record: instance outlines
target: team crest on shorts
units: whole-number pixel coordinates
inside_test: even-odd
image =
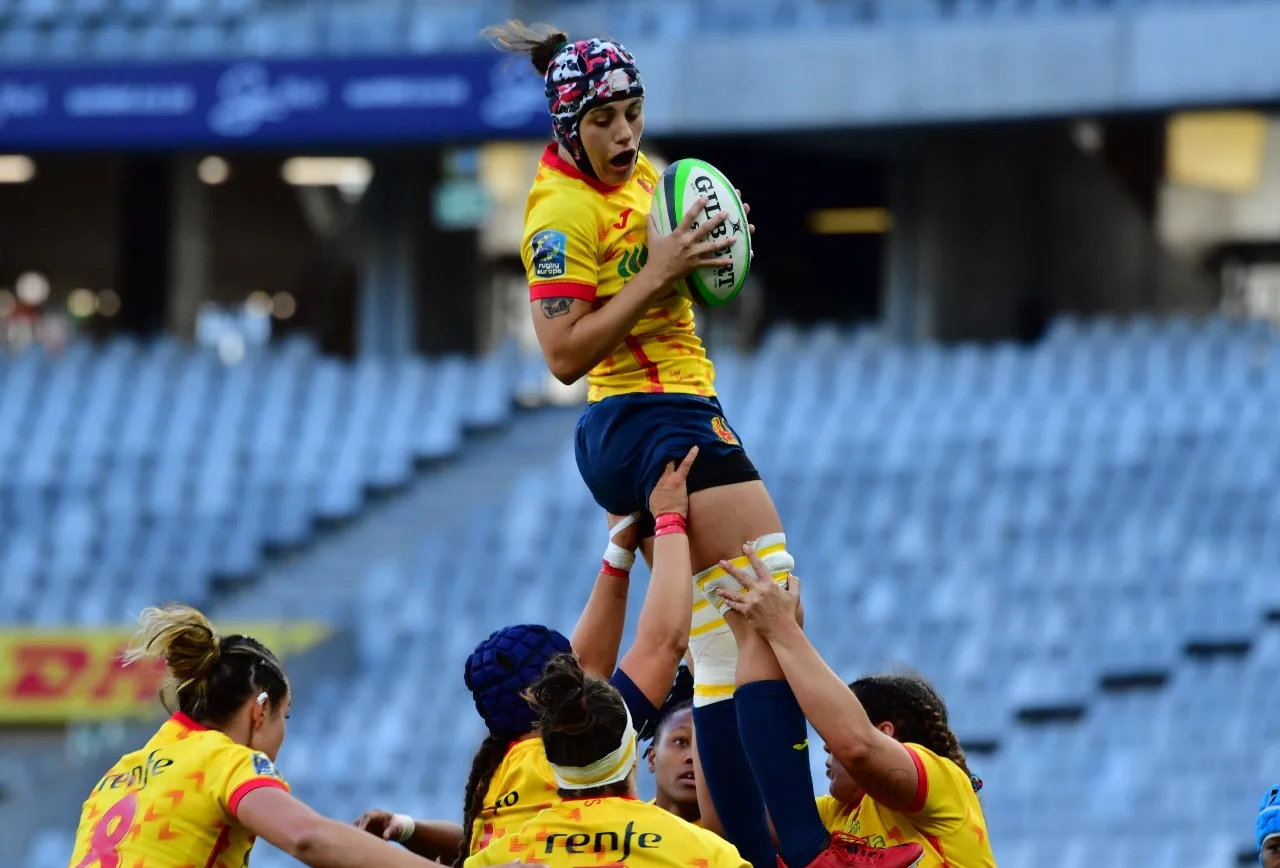
[[[728,425],[725,419],[721,416],[716,416],[711,418],[711,427],[717,438],[727,445],[734,446],[740,446],[741,444],[737,436]]]

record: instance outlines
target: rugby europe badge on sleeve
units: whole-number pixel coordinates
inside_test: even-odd
[[[715,217],[722,211],[728,212],[728,218],[703,240],[715,240],[730,235],[738,240],[726,251],[711,256],[731,256],[731,264],[724,266],[708,266],[697,269],[679,283],[679,289],[700,304],[717,307],[729,304],[741,291],[750,267],[752,246],[745,209],[731,182],[718,170],[707,162],[695,159],[682,159],[670,164],[660,177],[654,196],[652,207],[660,234],[669,234],[681,221],[689,209],[700,196],[709,200],[694,222],[695,227]]]

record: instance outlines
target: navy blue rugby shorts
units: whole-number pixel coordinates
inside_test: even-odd
[[[668,461],[680,461],[693,445],[701,449],[687,480],[689,493],[761,478],[725,417],[718,399],[693,395],[633,393],[608,397],[587,406],[577,425],[575,443],[577,465],[596,502],[607,511],[620,516],[638,511],[647,512],[648,496],[660,478]]]

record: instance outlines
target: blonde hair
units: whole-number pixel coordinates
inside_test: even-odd
[[[178,692],[190,684],[198,684],[213,670],[219,659],[221,642],[211,622],[198,610],[182,604],[172,603],[163,606],[146,608],[140,615],[140,627],[122,656],[123,662],[129,664],[145,659],[163,659]]]
[[[140,615],[140,627],[121,657],[125,665],[148,659],[164,659],[170,679],[162,689],[162,695],[171,694],[180,710],[198,721],[220,723],[229,718],[247,699],[264,690],[273,703],[279,703],[289,691],[288,680],[278,659],[262,644],[246,636],[219,636],[209,619],[195,608],[179,603],[169,603],[162,606],[146,608]]]
[[[568,41],[567,34],[550,25],[544,24],[528,25],[518,20],[510,20],[504,24],[491,26],[482,30],[480,35],[502,50],[513,53],[528,55],[535,70],[541,75],[545,75],[560,46]]]

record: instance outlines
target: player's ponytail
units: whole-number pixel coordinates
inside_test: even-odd
[[[488,27],[481,31],[481,36],[489,40],[498,47],[509,52],[528,55],[534,68],[541,77],[545,75],[561,45],[568,41],[568,35],[549,25],[527,25],[516,19],[503,24]]]
[[[944,702],[929,682],[916,672],[865,677],[849,685],[873,723],[890,722],[894,724],[894,736],[899,742],[919,744],[941,757],[949,759],[968,776],[976,791],[981,789],[983,782],[968,769],[966,756],[949,724],[948,713]]]
[[[123,663],[129,664],[148,657],[163,658],[170,675],[178,682],[199,682],[216,666],[219,656],[220,640],[208,619],[200,612],[190,607],[178,604],[171,604],[161,608],[147,608],[140,614],[140,628],[122,656]]]
[[[485,737],[473,759],[464,797],[463,836],[457,857],[453,864],[459,868],[471,854],[474,825],[485,806],[485,798],[494,776],[504,759],[509,746],[508,740],[491,733]]]
[[[281,708],[290,688],[282,666],[273,653],[255,639],[241,635],[219,636],[206,616],[190,606],[172,603],[158,608],[148,608],[141,613],[139,629],[121,657],[125,665],[147,659],[164,659],[169,677],[161,693],[167,707],[176,702],[177,709],[199,723],[215,727],[225,723],[252,697],[265,692],[273,708]]]
[[[562,654],[550,659],[542,677],[530,687],[525,696],[540,716],[538,725],[548,760],[555,765],[571,767],[587,767],[617,749],[629,722],[628,712],[620,694],[607,682],[586,674],[573,654]]]

